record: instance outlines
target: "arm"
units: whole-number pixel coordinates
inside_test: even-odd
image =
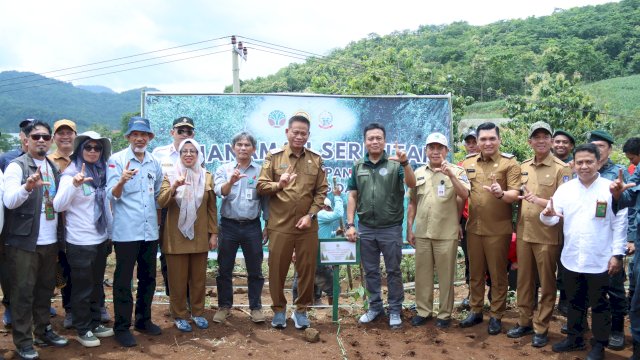
[[[617,212],[613,217],[611,223],[611,229],[613,234],[612,239],[613,239],[612,246],[612,255],[624,255],[626,250],[627,230],[627,218],[628,214],[625,208]]]
[[[214,190],[216,195],[223,197],[229,195],[231,188],[230,184],[223,192],[223,186],[228,184],[225,173],[226,173],[225,165],[221,165],[216,169],[214,177],[214,181],[215,185]]]
[[[354,224],[355,215],[357,202],[357,197],[358,193],[357,190],[350,190],[348,193],[347,216],[347,226],[350,224]],[[357,233],[355,227],[349,227],[345,235],[349,241],[355,242],[357,239]]]
[[[216,207],[217,198],[214,191],[210,191],[210,194],[207,201],[207,224],[209,235],[209,250],[217,249],[218,245],[218,238],[217,215],[217,205]],[[211,179],[212,183],[212,190],[214,187],[215,183],[212,176],[208,173],[207,178]]]
[[[416,214],[416,192],[415,188],[410,190],[410,198],[407,210],[407,225],[406,232],[407,242],[413,247],[415,247],[415,236],[413,232],[413,226]]]
[[[344,214],[344,209],[343,202],[340,196],[336,195],[334,198],[335,203],[334,206],[334,211],[329,212],[329,211],[318,212],[318,223],[330,223],[337,220],[342,218]],[[319,215],[322,214],[322,217]]]
[[[272,164],[272,154],[269,152],[266,157],[263,164],[258,180],[257,185],[257,191],[259,195],[272,195],[276,193],[281,190],[280,186],[278,181],[275,181],[275,175],[273,171]]]
[[[320,162],[318,171],[318,175],[316,179],[314,191],[314,196],[312,204],[307,212],[317,214],[320,210],[324,204],[324,200],[328,191],[328,183],[326,177],[326,173],[323,169],[323,163],[321,157],[319,160]]]
[[[16,163],[10,163],[7,167],[4,175],[5,187],[3,198],[4,205],[9,209],[14,209],[19,207],[26,201],[29,196],[30,192],[25,189],[25,185],[22,182],[23,173],[21,167]]]
[[[82,186],[76,187],[73,183],[73,176],[69,175],[63,175],[61,178],[59,187],[57,191],[56,195],[53,200],[53,207],[56,212],[61,212],[66,211],[69,209],[74,198],[79,195],[82,196]]]
[[[408,188],[414,188],[416,185],[416,178],[412,167],[407,162],[407,164],[403,166],[404,172],[404,181]]]
[[[520,185],[521,187],[521,179],[520,181],[521,171],[519,164],[513,159],[509,159],[511,163],[507,170],[507,189],[504,191],[504,195],[501,200],[505,202],[510,204],[518,200]]]
[[[161,208],[167,208],[170,204],[175,203],[175,198],[173,197],[174,193],[174,189],[171,186],[167,177],[164,177],[160,190],[157,200],[158,204]]]

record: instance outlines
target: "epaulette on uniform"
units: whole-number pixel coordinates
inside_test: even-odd
[[[506,158],[510,159],[515,157],[515,155],[507,153],[502,152],[501,155],[502,156]]]
[[[278,148],[270,150],[270,153],[274,155],[284,151],[284,148]]]
[[[534,158],[533,157],[528,159],[527,159],[522,162],[522,164],[529,162],[533,162]]]
[[[562,160],[558,158],[555,156],[553,156],[553,159],[555,163],[563,166],[564,167],[569,167],[569,165]]]
[[[479,156],[481,154],[477,153],[475,154],[470,154],[466,155],[465,159],[467,159],[475,156]]]
[[[306,148],[305,151],[308,151],[318,156],[321,156],[320,152],[317,151],[310,148]]]

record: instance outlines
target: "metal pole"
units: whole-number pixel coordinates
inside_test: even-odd
[[[240,93],[239,71],[239,63],[238,56],[239,56],[234,46],[232,50],[232,63],[233,85],[233,93]]]
[[[341,291],[339,279],[340,274],[339,265],[333,265],[333,311],[332,318],[333,322],[338,322],[338,312],[340,293]]]

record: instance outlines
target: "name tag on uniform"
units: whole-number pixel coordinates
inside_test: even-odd
[[[445,189],[444,180],[441,180],[441,182],[437,189],[438,198],[439,197],[444,197],[445,195]]]
[[[365,171],[367,170],[363,171],[358,171],[357,176],[367,176],[369,175],[369,171]]]
[[[247,200],[252,200],[252,191],[250,190],[245,190],[244,193],[244,198]]]
[[[596,204],[596,212],[595,214],[596,218],[605,218],[606,216],[607,206],[607,202],[605,201],[597,201]]]

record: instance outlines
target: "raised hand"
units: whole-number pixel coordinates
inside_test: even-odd
[[[502,195],[503,191],[499,183],[497,182],[495,173],[492,173],[490,177],[490,178],[492,182],[490,186],[483,185],[483,188],[491,193],[495,196],[498,197]]]
[[[235,168],[234,167],[233,173],[229,179],[229,183],[233,185],[234,184],[241,179],[247,177],[247,175],[245,174],[240,173],[239,169]]]
[[[442,154],[440,154],[441,162],[441,166],[438,168],[433,169],[434,172],[440,172],[449,177],[453,177],[456,175],[455,174],[451,165],[447,162]]]
[[[185,169],[184,173],[177,178],[173,184],[173,188],[176,189],[181,186],[186,185],[190,185],[190,183],[186,181],[187,174],[187,170]]]
[[[531,203],[534,203],[537,198],[532,192],[530,192],[528,188],[524,185],[521,188],[521,194],[523,195],[518,196],[518,199],[523,200],[525,200]]]
[[[635,183],[631,183],[625,184],[624,180],[623,171],[624,170],[620,169],[619,170],[618,178],[611,183],[610,186],[610,191],[614,199],[618,200],[621,196],[624,191],[632,187],[633,187],[637,185]]]
[[[83,163],[81,169],[81,171],[76,174],[73,178],[73,184],[76,188],[87,182],[93,181],[93,177],[85,177],[85,163]]]
[[[297,176],[297,174],[293,173],[294,169],[292,165],[290,165],[285,172],[280,177],[280,179],[278,185],[281,189],[283,189],[290,184],[292,184]]]
[[[557,213],[554,207],[553,198],[550,198],[548,204],[546,205],[548,206],[543,209],[542,214],[544,216],[550,217],[555,216],[562,218],[564,216],[560,213]]]
[[[27,179],[25,185],[25,189],[30,192],[31,191],[35,188],[39,188],[45,186],[50,185],[50,182],[45,182],[42,177],[41,170],[40,166],[39,165],[35,173],[27,177]]]
[[[389,160],[394,160],[403,163],[407,161],[407,155],[406,151],[400,150],[398,144],[397,139],[395,142],[395,153],[394,155],[389,157]]]
[[[130,161],[128,161],[122,173],[120,180],[120,182],[125,183],[131,179],[131,178],[137,174],[139,170],[138,169],[130,170],[129,169],[130,165]]]

